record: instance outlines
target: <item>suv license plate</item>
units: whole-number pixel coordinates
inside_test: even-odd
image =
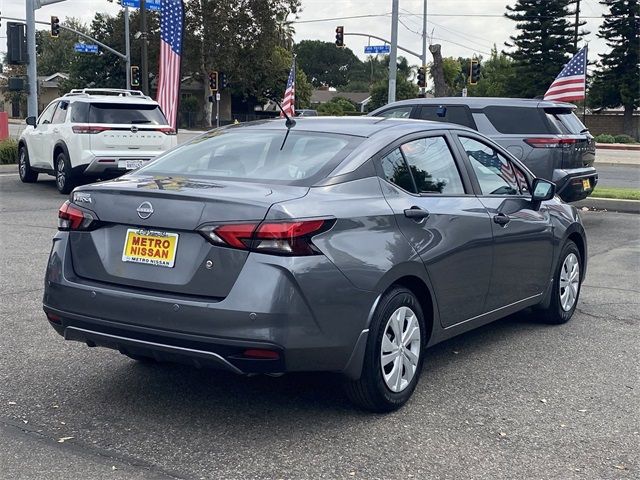
[[[126,262],[141,263],[158,266],[172,268],[174,265],[179,235],[175,233],[156,231],[141,229],[128,229],[126,234],[124,248],[122,257],[122,261]]]
[[[589,179],[583,179],[582,182],[584,191],[585,190],[589,190],[591,188],[590,181]]]
[[[126,160],[122,161],[122,160],[118,162],[118,166],[119,168],[123,168],[127,170],[133,170],[141,168],[145,163],[145,160]]]

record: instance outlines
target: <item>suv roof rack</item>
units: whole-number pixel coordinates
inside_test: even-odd
[[[82,89],[72,89],[71,91],[64,95],[64,97],[73,96],[108,96],[131,97],[136,97],[146,99],[150,99],[150,97],[144,95],[141,91],[134,90],[107,88],[86,88]]]

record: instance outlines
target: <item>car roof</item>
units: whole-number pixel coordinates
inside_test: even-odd
[[[531,107],[532,108],[565,108],[576,109],[575,105],[570,103],[551,101],[547,101],[540,99],[510,98],[500,97],[437,97],[435,98],[417,98],[399,101],[391,103],[377,109],[371,113],[375,113],[391,107],[406,105],[440,105],[444,104],[455,105],[466,105],[472,108],[483,108],[489,106]]]
[[[363,116],[347,116],[339,117],[318,116],[314,117],[295,117],[296,124],[292,127],[292,131],[297,130],[301,131],[336,134],[364,137],[370,137],[379,132],[391,129],[397,130],[399,134],[407,134],[420,131],[449,129],[468,130],[464,127],[455,124],[422,120],[404,119]],[[262,120],[232,125],[224,128],[231,129],[245,128],[254,129],[286,129],[286,121],[282,119],[273,119],[271,120]]]

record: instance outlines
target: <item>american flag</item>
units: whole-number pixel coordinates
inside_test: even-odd
[[[177,130],[178,103],[179,99],[183,25],[184,13],[182,0],[162,0],[161,9],[161,28],[160,65],[157,100],[169,123],[173,128]]]
[[[585,46],[567,63],[546,92],[543,100],[563,101],[567,102],[585,99],[586,68],[587,64],[587,46]]]
[[[285,112],[288,116],[293,117],[295,113],[295,58],[294,56],[288,79],[282,103],[282,111],[279,117],[284,117]]]

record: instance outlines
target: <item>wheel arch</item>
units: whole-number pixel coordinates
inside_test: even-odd
[[[571,241],[576,244],[582,261],[582,272],[581,281],[583,281],[586,276],[587,268],[587,263],[588,252],[586,236],[584,228],[581,224],[576,222],[570,225],[565,232],[559,251],[560,251],[567,241]],[[557,258],[556,262],[560,260]]]
[[[55,161],[57,157],[60,153],[64,153],[68,160],[70,161],[69,151],[67,146],[65,142],[61,140],[55,144],[52,154],[53,155],[52,162],[52,166],[53,164],[55,169]]]

